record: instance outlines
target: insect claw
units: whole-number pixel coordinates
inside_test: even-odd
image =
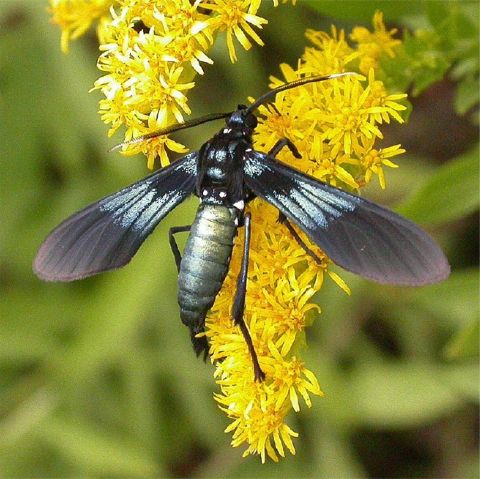
[[[260,383],[264,381],[266,377],[266,375],[257,363],[254,368],[254,378],[255,382],[259,382]]]

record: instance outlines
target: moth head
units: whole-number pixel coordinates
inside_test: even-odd
[[[244,105],[238,105],[237,110],[232,113],[230,117],[226,121],[228,126],[233,129],[238,129],[245,130],[247,134],[251,134],[256,127],[258,123],[256,116]]]

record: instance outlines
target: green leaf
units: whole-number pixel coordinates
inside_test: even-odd
[[[324,416],[314,421],[306,421],[305,428],[308,432],[308,436],[314,438],[319,447],[314,452],[312,459],[309,464],[309,473],[308,477],[315,477],[330,478],[335,477],[342,478],[367,477],[366,472],[362,466],[360,459],[348,442],[348,434],[344,433],[336,424],[330,421],[326,421]]]
[[[477,147],[440,168],[421,189],[412,195],[409,199],[396,210],[401,214],[419,223],[438,224],[458,219],[476,210],[479,205],[479,187],[478,183],[479,167],[478,156],[479,152]]]
[[[421,308],[433,315],[439,318],[447,324],[459,329],[471,324],[478,319],[478,303],[479,277],[477,268],[471,268],[452,273],[446,281],[422,288],[412,289],[408,299],[417,308]]]
[[[413,82],[413,88],[412,95],[417,96],[432,84],[442,79],[450,66],[451,62],[442,47],[442,37],[432,30],[422,29],[418,29],[411,35],[406,31],[404,35],[403,52],[400,52],[399,57],[394,59],[388,63],[392,65],[396,72],[403,76],[408,86]]]
[[[42,423],[39,433],[42,439],[54,445],[63,456],[67,460],[86,473],[97,473],[104,477],[120,476],[149,477],[159,473],[157,464],[153,461],[133,438],[128,440],[105,433],[100,427],[92,425],[80,419],[52,417]]]
[[[359,416],[364,424],[387,428],[415,427],[440,418],[450,413],[461,405],[461,401],[445,383],[440,368],[428,363],[410,361],[402,363],[366,363],[358,368],[352,375],[350,397],[354,397]]]
[[[402,16],[402,21],[411,29],[412,33],[405,29],[403,46],[396,58],[382,63],[382,66],[398,87],[405,87],[413,83],[412,96],[417,96],[432,84],[441,80],[450,68],[453,79],[466,79],[464,75],[468,74],[478,85],[478,37],[478,7],[472,2],[423,2],[428,16],[422,15],[422,10],[415,7],[415,14]]]
[[[460,116],[465,114],[476,105],[478,104],[480,99],[480,95],[478,81],[475,77],[461,82],[458,87],[456,93],[454,105],[455,106],[455,110]]]
[[[412,0],[392,2],[391,0],[377,0],[366,2],[359,2],[358,0],[342,1],[339,9],[339,2],[335,0],[320,1],[316,0],[303,0],[299,2],[302,6],[306,5],[313,10],[336,19],[349,20],[358,24],[362,22],[371,25],[372,18],[376,10],[381,10],[384,14],[384,18],[388,21],[392,21],[400,18],[401,16],[411,14],[412,11],[418,10],[421,6],[418,1],[410,1]]]
[[[451,364],[444,367],[443,373],[446,383],[454,390],[466,400],[478,403],[479,401],[479,373],[477,360],[459,364]]]
[[[95,284],[95,294],[90,295],[83,305],[82,313],[83,317],[75,339],[68,350],[52,358],[66,377],[79,381],[92,375],[94,371],[100,369],[109,361],[116,357],[121,357],[123,349],[128,343],[130,339],[140,327],[147,312],[157,299],[159,290],[168,291],[175,283],[175,277],[169,278],[163,275],[155,275],[155,268],[160,269],[159,265],[161,261],[158,251],[164,251],[153,242],[146,242],[142,247],[142,252],[128,268],[117,272],[108,277],[90,279],[91,284]],[[164,300],[164,304],[173,307],[174,299]],[[176,311],[173,310],[165,315],[175,317]],[[173,272],[173,268],[164,268],[164,270]]]
[[[478,357],[479,353],[480,324],[478,320],[458,331],[454,337],[450,341],[445,348],[445,354],[448,358],[453,359],[473,357]]]

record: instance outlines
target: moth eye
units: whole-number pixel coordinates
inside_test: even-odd
[[[255,115],[251,114],[250,114],[246,117],[245,121],[245,125],[249,128],[254,129],[258,125],[258,121]]]

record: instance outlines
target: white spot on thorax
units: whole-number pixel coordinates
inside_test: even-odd
[[[241,211],[243,211],[244,207],[244,201],[242,200],[240,200],[233,204],[233,205],[235,208]]]

